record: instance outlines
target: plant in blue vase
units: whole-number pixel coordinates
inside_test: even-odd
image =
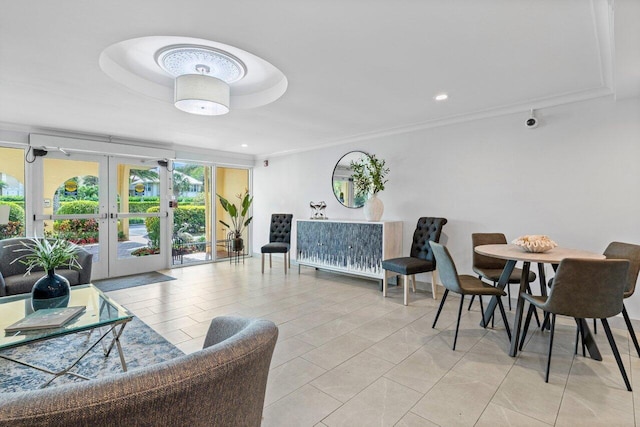
[[[44,270],[46,274],[35,283],[32,289],[32,308],[36,310],[46,308],[64,307],[68,304],[70,292],[69,281],[64,277],[54,272],[56,268],[64,266],[70,268],[81,269],[77,254],[78,246],[66,240],[60,239],[47,239],[34,237],[20,241],[20,248],[13,250],[20,255],[10,263],[20,262],[27,267],[25,275],[29,275],[34,271]]]

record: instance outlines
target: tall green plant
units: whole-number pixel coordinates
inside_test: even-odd
[[[388,181],[386,177],[390,170],[385,167],[385,160],[379,159],[374,155],[367,155],[356,161],[352,161],[350,165],[353,171],[352,176],[356,194],[363,195],[375,194],[385,189],[385,185]]]
[[[228,213],[231,218],[231,224],[219,219],[219,222],[237,235],[241,235],[245,228],[250,224],[252,217],[245,218],[254,199],[249,194],[248,190],[244,190],[246,191],[235,196],[240,200],[240,206],[238,207],[219,194],[216,194],[220,201],[222,208]]]

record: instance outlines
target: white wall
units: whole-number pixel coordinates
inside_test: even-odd
[[[364,150],[385,159],[391,171],[386,190],[379,194],[385,205],[383,219],[404,221],[404,247],[407,254],[417,218],[421,216],[442,216],[448,219],[441,241],[449,247],[461,273],[471,273],[471,232],[504,232],[509,241],[523,234],[546,234],[563,246],[601,252],[613,240],[640,244],[640,178],[640,97],[619,101],[603,99],[546,109],[537,113],[542,123],[534,131],[524,127],[527,114],[511,115],[389,136],[270,159],[268,168],[258,164],[254,171],[254,213],[253,246],[257,250],[268,241],[269,215],[275,212],[293,213],[295,218],[308,218],[310,214],[309,201],[327,201],[326,213],[332,219],[363,219],[362,209],[347,209],[339,204],[332,193],[331,176],[335,164],[342,155],[351,150]],[[626,303],[631,316],[640,319],[640,291]]]

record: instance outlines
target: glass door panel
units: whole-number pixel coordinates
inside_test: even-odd
[[[237,207],[241,208],[241,198],[244,193],[249,190],[249,170],[245,169],[221,167],[216,167],[216,207],[215,211],[216,215],[216,257],[217,259],[230,257],[234,245],[232,231],[221,223],[223,221],[231,226],[231,221],[228,213],[223,209],[217,196],[218,195],[222,196]],[[242,254],[250,254],[250,248],[248,248],[249,241],[249,228],[245,228],[242,234],[243,245]],[[251,211],[247,214],[250,216]]]
[[[173,210],[174,226],[172,236],[172,265],[182,265],[212,260],[211,196],[211,167],[197,164],[174,161],[172,176],[173,198],[178,204]]]
[[[166,168],[159,166],[156,162],[131,159],[110,158],[110,212],[109,216],[111,241],[116,243],[110,251],[110,267],[116,271],[118,276],[164,268],[166,264],[164,251],[166,235],[166,221],[167,211],[161,208],[167,192],[166,177]]]
[[[49,153],[42,161],[43,181],[41,203],[36,209],[36,219],[43,222],[36,227],[36,234],[51,237],[59,237],[77,244],[93,254],[92,279],[106,277],[108,270],[107,252],[106,191],[105,175],[106,171],[106,158],[90,158],[75,154],[71,160],[59,153]]]
[[[25,172],[24,163],[25,150],[16,148],[8,148],[0,147],[0,240],[15,237],[25,236],[26,226],[24,183]]]

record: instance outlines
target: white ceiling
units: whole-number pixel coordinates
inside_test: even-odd
[[[0,0],[0,128],[27,131],[52,129],[149,141],[166,148],[187,146],[264,156],[347,142],[370,136],[499,114],[544,107],[603,95],[638,96],[640,83],[638,26],[640,9],[633,0],[615,1],[615,26],[612,0],[255,0],[229,1],[195,0],[29,1]],[[232,110],[229,115],[210,117],[189,115],[176,109],[172,104],[141,95],[113,81],[98,67],[99,54],[110,45],[128,39],[155,35],[196,37],[232,45],[265,59],[286,74],[289,87],[283,96],[272,104],[249,110]],[[437,104],[432,96],[447,91],[449,100]]]

